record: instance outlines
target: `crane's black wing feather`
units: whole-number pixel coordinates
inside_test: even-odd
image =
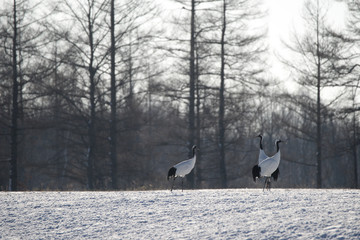
[[[275,171],[275,173],[274,171],[271,175],[271,178],[272,176],[274,180],[277,181],[279,174],[279,169],[278,167]]]

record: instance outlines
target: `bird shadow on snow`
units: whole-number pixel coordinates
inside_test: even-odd
[[[170,194],[169,198],[170,197],[174,197],[175,198],[179,197],[183,197],[186,195],[182,194]]]
[[[186,192],[182,192],[180,189],[180,192],[175,190],[171,191],[169,191],[169,195],[173,197],[179,197],[187,195],[186,194]]]

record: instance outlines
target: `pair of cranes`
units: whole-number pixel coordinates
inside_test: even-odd
[[[275,154],[271,157],[267,156],[263,149],[262,142],[262,135],[257,135],[260,139],[260,147],[258,160],[258,164],[256,165],[252,168],[252,173],[253,179],[256,183],[256,179],[261,177],[265,177],[265,181],[264,188],[270,189],[271,185],[271,177],[276,181],[277,181],[279,174],[279,165],[281,156],[280,151],[279,143],[284,142],[281,140],[276,140],[275,143],[277,150]]]
[[[254,166],[252,170],[253,179],[256,183],[256,179],[261,177],[265,177],[265,181],[264,188],[270,189],[271,181],[272,176],[276,182],[279,174],[280,153],[279,143],[283,141],[276,139],[275,144],[277,148],[277,151],[274,156],[268,157],[265,153],[263,149],[262,142],[262,135],[257,135],[260,139],[260,149],[258,161],[258,164]],[[192,171],[195,165],[196,159],[196,152],[198,149],[195,144],[192,148],[192,157],[173,166],[169,169],[167,178],[168,180],[173,179],[171,188],[171,192],[173,190],[174,182],[177,177],[182,177],[182,190],[183,188],[183,178]]]

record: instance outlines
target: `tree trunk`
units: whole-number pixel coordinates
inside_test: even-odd
[[[56,149],[56,152],[60,152],[63,148],[60,138],[61,140],[61,132],[62,132],[59,120],[60,118],[61,105],[60,98],[58,91],[55,91],[54,96],[53,116],[55,124],[56,124],[55,129],[55,144],[54,149]],[[62,187],[62,181],[61,174],[63,169],[62,162],[61,163],[62,158],[60,156],[56,158],[56,176],[58,187],[60,190]],[[58,66],[58,62],[57,60],[58,56],[57,52],[58,50],[56,45],[55,44],[54,59],[54,82],[54,86],[52,86],[56,89],[59,89],[59,85]]]
[[[117,176],[118,172],[117,171],[117,134],[116,103],[116,90],[115,67],[115,18],[114,1],[116,0],[111,0],[111,57],[111,104],[111,109],[110,132],[110,147],[111,167],[112,189],[118,189]]]
[[[317,118],[316,122],[317,128],[317,134],[316,138],[317,146],[317,150],[316,154],[317,158],[317,188],[321,188],[322,186],[322,144],[321,123],[321,72],[321,66],[320,47],[320,43],[319,36],[320,32],[319,25],[319,5],[317,8],[317,24],[316,22],[317,28],[317,43],[316,41],[317,47]]]
[[[90,14],[88,16],[89,37],[90,53],[89,71],[90,79],[90,116],[88,124],[88,139],[89,141],[87,161],[88,161],[87,169],[88,187],[90,190],[94,190],[94,185],[93,181],[94,181],[93,175],[94,167],[94,149],[96,145],[96,137],[95,124],[96,114],[95,110],[96,106],[95,101],[95,76],[96,70],[93,65],[94,63],[94,54],[93,31],[93,26],[90,18],[91,14]],[[90,8],[90,13],[91,13],[91,7]]]
[[[94,149],[96,144],[95,127],[95,92],[94,73],[94,69],[90,70],[90,83],[91,81],[90,90],[90,117],[88,125],[88,137],[89,141],[87,161],[88,161],[87,172],[88,184],[88,188],[91,190],[95,189],[94,188],[94,183],[93,185],[94,177],[93,179],[94,163]]]
[[[354,188],[358,189],[358,173],[357,156],[357,139],[356,122],[356,111],[354,111],[353,116],[353,148],[353,152],[354,170]],[[354,98],[354,102],[355,104],[355,100]],[[354,108],[355,110],[355,105]]]
[[[226,188],[227,186],[227,179],[225,159],[225,126],[224,122],[225,106],[224,94],[225,88],[225,42],[226,20],[226,1],[224,0],[223,3],[223,21],[221,39],[221,66],[220,79],[219,106],[219,144],[220,151],[219,166],[221,183],[221,187]]]
[[[189,89],[190,87],[189,98],[189,116],[188,141],[189,156],[192,155],[192,146],[194,145],[195,131],[195,33],[195,0],[192,0],[191,15],[191,27],[190,50],[190,84]],[[191,173],[187,175],[187,179],[191,188],[194,188],[194,171],[191,172]]]
[[[201,101],[200,103],[199,75],[199,66],[198,59],[199,61],[198,51],[196,51],[196,144],[199,149],[201,149],[201,126],[200,111],[200,107]],[[202,180],[200,162],[201,164],[201,155],[202,157],[201,151],[197,151],[196,167],[195,165],[196,173],[196,185],[195,183],[196,188],[200,188],[201,186],[201,182]]]
[[[14,30],[13,37],[13,46],[12,52],[13,56],[13,60],[12,64],[13,74],[12,79],[13,77],[12,102],[11,128],[11,153],[10,166],[9,189],[11,191],[17,191],[18,180],[17,163],[17,142],[18,128],[17,124],[18,114],[18,84],[17,77],[18,79],[17,66],[17,17],[16,0],[14,0],[13,13],[14,23],[13,21],[14,27],[13,25]]]

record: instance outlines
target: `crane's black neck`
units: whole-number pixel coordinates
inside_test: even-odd
[[[195,156],[196,152],[196,150],[197,146],[193,146],[192,150],[193,154],[193,158]]]
[[[279,144],[279,143],[283,141],[279,140],[277,141],[276,142],[277,147],[277,151],[278,153],[280,149]]]
[[[262,139],[262,135],[257,136],[260,138],[260,149],[263,150]]]

